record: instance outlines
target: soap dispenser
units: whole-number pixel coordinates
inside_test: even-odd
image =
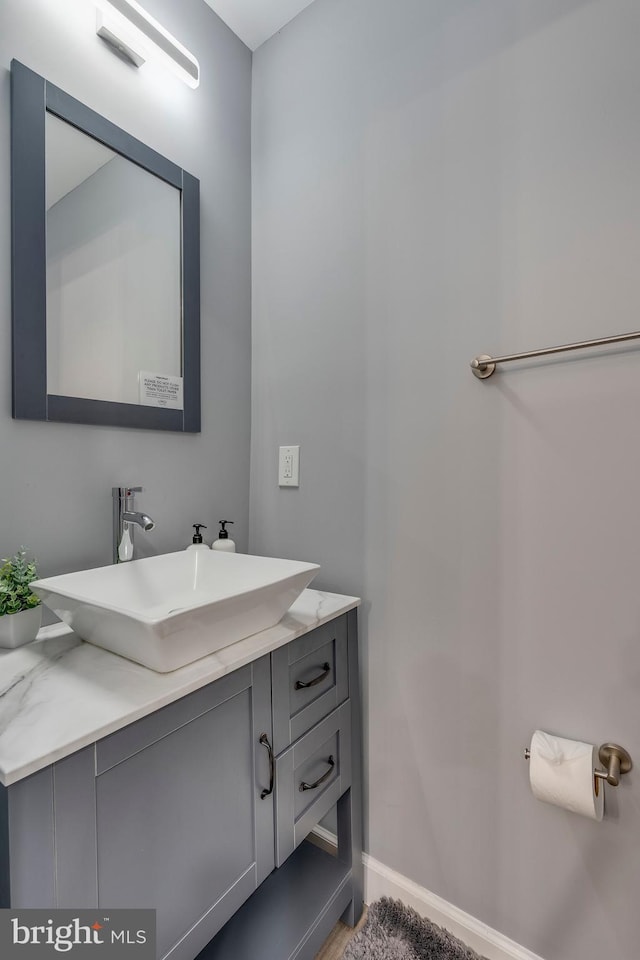
[[[200,529],[207,529],[205,525],[201,524],[193,524],[195,531],[192,542],[186,549],[189,550],[210,550],[209,545],[203,542],[203,538],[200,532]]]
[[[219,538],[212,544],[211,549],[216,550],[230,552],[235,552],[236,548],[235,542],[230,538],[226,527],[227,523],[232,525],[233,521],[219,521],[220,527]]]

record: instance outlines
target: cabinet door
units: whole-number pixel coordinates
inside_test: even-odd
[[[96,782],[98,871],[99,900],[106,905],[152,907],[157,909],[157,944],[159,957],[193,958],[258,885],[273,866],[273,818],[270,799],[261,799],[262,788],[268,787],[265,748],[259,744],[264,716],[256,716],[256,701],[262,697],[268,710],[269,692],[256,690],[255,670],[248,667],[227,678],[234,688],[223,690],[209,709],[98,775]],[[264,831],[263,811],[268,810],[267,836]]]
[[[259,739],[264,732],[271,740],[269,657],[264,657],[54,765],[53,778],[54,842],[56,846],[56,905],[72,907],[96,905],[104,908],[145,907],[157,910],[157,958],[192,960],[274,868],[274,823],[272,794],[262,797],[270,785],[269,753]]]

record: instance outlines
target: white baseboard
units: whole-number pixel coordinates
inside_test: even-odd
[[[364,901],[369,904],[382,897],[398,899],[424,917],[445,928],[487,960],[543,960],[540,957],[463,911],[383,864],[367,854],[363,854],[364,872]],[[334,834],[318,825],[313,831],[323,847],[336,849],[336,838]]]

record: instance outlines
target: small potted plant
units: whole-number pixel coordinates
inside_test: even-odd
[[[37,579],[36,564],[34,560],[29,560],[25,551],[22,547],[12,558],[0,560],[0,647],[13,648],[34,640],[40,628],[42,608],[40,599],[30,591],[29,583]]]

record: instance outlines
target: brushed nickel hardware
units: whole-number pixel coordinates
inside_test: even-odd
[[[611,743],[607,743],[600,746],[599,751],[599,760],[607,769],[603,771],[595,770],[595,777],[606,780],[611,786],[618,786],[620,775],[628,773],[632,767],[632,759],[628,752],[622,747],[616,744]]]
[[[629,772],[633,766],[631,757],[626,749],[617,744],[607,743],[600,746],[599,751],[599,761],[607,768],[604,770],[595,770],[594,773],[595,778],[605,780],[612,786],[618,786],[621,775]],[[524,749],[524,756],[526,760],[530,760],[531,754],[529,747]]]
[[[270,784],[268,789],[263,789],[260,796],[263,800],[273,792],[275,771],[273,750],[266,733],[262,733],[259,739],[259,743],[267,748],[268,752],[270,772]]]
[[[322,666],[322,673],[310,681],[304,682],[299,680],[295,682],[294,687],[297,690],[312,687],[320,683],[329,675],[331,668],[329,663],[325,662]]]
[[[558,346],[497,357],[484,354],[476,356],[470,363],[473,375],[480,379],[485,379],[491,376],[494,372],[497,364],[519,360],[533,358],[588,348],[613,344],[640,339],[640,331],[625,334],[566,344]]]
[[[490,355],[481,354],[474,358],[470,364],[473,375],[480,379],[485,379],[489,377],[494,373],[496,366]]]
[[[316,788],[328,779],[335,765],[334,757],[331,754],[328,759],[329,768],[321,777],[311,784],[302,781],[299,786],[299,791],[303,792],[307,790],[311,790]]]
[[[146,531],[152,530],[155,525],[154,521],[147,515],[134,510],[135,493],[143,491],[141,486],[112,487],[113,511],[112,515],[113,519],[112,527],[113,533],[112,543],[113,551],[113,563],[125,562],[133,559],[133,551],[134,545],[133,538],[135,525]]]

